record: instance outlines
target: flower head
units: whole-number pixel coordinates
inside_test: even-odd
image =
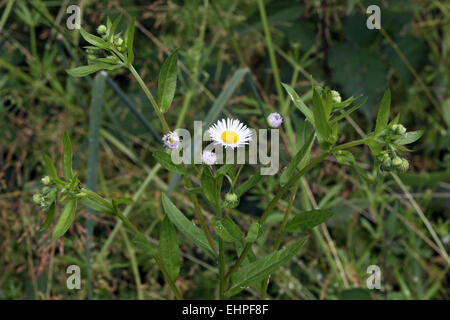
[[[215,153],[214,152],[206,151],[203,154],[202,158],[204,163],[208,165],[212,165],[216,163],[217,158]]]
[[[283,119],[279,113],[271,113],[268,117],[267,119],[270,126],[274,128],[277,128],[282,124],[283,120]]]
[[[169,132],[168,134],[164,135],[162,139],[165,145],[170,149],[174,149],[178,147],[180,141],[178,136],[177,134],[173,132]]]
[[[227,118],[226,120],[224,119],[220,120],[215,124],[212,125],[208,130],[211,136],[212,140],[221,145],[227,147],[233,148],[242,146],[248,144],[252,137],[252,134],[249,128],[237,119],[231,119]]]
[[[107,28],[105,25],[100,25],[99,27],[98,25],[97,32],[99,35],[103,35],[106,34]]]

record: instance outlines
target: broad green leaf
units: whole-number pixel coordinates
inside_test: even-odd
[[[326,210],[313,210],[309,211],[304,211],[299,213],[292,218],[288,223],[285,230],[288,232],[303,232],[308,230],[324,222],[330,218],[333,214],[333,212]]]
[[[121,15],[118,15],[116,19],[114,21],[109,29],[109,31],[108,38],[110,42],[113,39],[114,33],[118,26],[122,17]]]
[[[304,238],[283,249],[273,252],[246,265],[241,267],[241,269],[231,275],[231,285],[229,289],[225,294],[228,298],[240,292],[244,288],[261,280],[269,276],[277,270],[281,266],[286,263],[294,257],[306,241],[306,238]]]
[[[391,98],[391,93],[389,89],[387,89],[383,96],[382,100],[381,100],[377,116],[376,124],[375,133],[379,133],[384,130],[386,129],[389,119],[390,110]]]
[[[292,87],[284,83],[282,83],[283,86],[296,107],[301,111],[309,122],[313,125],[314,125],[314,117],[312,112],[304,103]]]
[[[219,203],[219,196],[216,181],[209,171],[207,167],[202,173],[201,178],[201,182],[203,193],[210,203],[216,208],[218,207]]]
[[[134,41],[135,22],[135,18],[133,18],[128,27],[126,33],[125,38],[125,42],[127,46],[127,52],[128,64],[130,65],[133,63],[134,59],[133,43]]]
[[[109,49],[109,46],[106,41],[105,41],[99,37],[98,37],[87,32],[83,29],[80,29],[80,33],[83,38],[89,43],[92,44],[92,45],[105,50]]]
[[[165,113],[170,107],[175,94],[177,78],[178,68],[177,64],[178,60],[178,50],[175,50],[165,61],[160,71],[158,83],[158,89],[156,97],[156,101],[162,112]]]
[[[314,88],[313,93],[313,113],[315,126],[317,133],[320,142],[324,141],[328,142],[332,134],[332,130],[327,117],[325,107],[323,103],[322,99],[316,88]]]
[[[169,274],[172,281],[176,280],[180,271],[180,251],[176,231],[173,225],[166,215],[161,225],[159,241],[159,250],[161,259]]]
[[[89,208],[90,208],[95,211],[100,212],[111,215],[115,215],[115,212],[113,207],[112,204],[107,201],[96,194],[94,193],[89,193],[87,196],[80,199],[79,200],[82,204]]]
[[[419,140],[423,133],[422,129],[418,131],[406,132],[405,136],[395,140],[394,142],[399,145],[403,145],[410,144],[418,140]]]
[[[153,256],[157,253],[155,248],[152,246],[148,240],[143,234],[139,233],[140,234],[136,234],[133,240],[133,242],[139,249],[143,251],[145,255],[149,256]]]
[[[183,175],[184,175],[184,172],[179,164],[175,164],[171,159],[171,155],[161,150],[157,150],[153,152],[153,156],[163,167],[172,172],[176,174]]]
[[[46,219],[44,222],[44,223],[40,229],[40,231],[44,231],[48,229],[53,221],[56,209],[56,202],[53,202],[50,207],[48,211]]]
[[[192,221],[188,220],[185,216],[171,201],[163,192],[162,197],[162,203],[164,210],[166,214],[170,220],[178,229],[182,233],[204,251],[211,257],[215,259],[216,258],[203,231],[195,225]]]
[[[238,186],[235,190],[235,193],[238,197],[239,198],[249,190],[253,187],[259,183],[262,178],[262,177],[259,172],[253,175],[243,183]]]
[[[66,70],[67,73],[72,76],[77,77],[83,77],[98,71],[103,70],[114,70],[119,68],[122,67],[122,64],[113,64],[102,62],[98,62],[85,66],[77,67],[75,68]]]
[[[65,234],[71,225],[74,219],[77,205],[77,200],[75,199],[70,199],[66,204],[62,211],[54,228],[52,233],[52,237],[54,238],[58,238]]]
[[[63,161],[64,167],[64,175],[65,179],[69,180],[73,177],[72,166],[72,145],[69,137],[66,131],[64,134],[63,140],[64,148],[64,157]]]
[[[296,154],[288,165],[282,172],[280,176],[280,185],[282,186],[286,184],[292,177],[295,173],[297,168],[301,169],[303,168],[299,168],[299,164],[301,164],[305,158],[309,155],[312,145],[314,141],[314,133],[309,132],[309,136],[304,138],[307,139],[300,150]]]
[[[246,237],[245,240],[246,243],[252,243],[256,241],[258,239],[262,232],[262,229],[260,224],[256,222],[253,222],[251,225]]]

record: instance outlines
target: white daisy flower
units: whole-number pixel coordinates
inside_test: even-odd
[[[252,138],[252,133],[249,128],[237,119],[231,119],[227,118],[226,120],[224,119],[220,120],[215,124],[212,125],[208,130],[211,136],[211,139],[217,143],[225,147],[236,148],[247,144]]]

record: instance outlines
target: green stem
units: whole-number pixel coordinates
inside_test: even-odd
[[[273,72],[276,89],[280,100],[280,105],[283,105],[284,96],[282,91],[280,77],[279,72],[276,61],[275,54],[272,41],[268,24],[267,17],[265,9],[263,0],[257,0],[262,23],[265,35],[267,47],[272,68]]]
[[[219,244],[219,256],[218,260],[219,270],[219,290],[220,300],[224,299],[225,285],[225,265],[224,248],[224,244],[223,239],[219,238],[218,242]],[[220,221],[223,217],[223,213],[221,208],[220,199],[220,194],[222,186],[223,178],[224,177],[221,177],[219,182],[218,197],[217,213],[217,217]]]

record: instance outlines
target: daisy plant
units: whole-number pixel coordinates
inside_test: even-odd
[[[100,70],[112,70],[123,67],[128,69],[142,88],[160,121],[164,147],[153,153],[156,161],[167,170],[183,177],[187,195],[192,203],[196,221],[190,220],[172,201],[166,194],[162,193],[161,201],[165,215],[159,235],[159,247],[154,246],[121,212],[120,206],[130,201],[126,199],[106,199],[85,187],[72,170],[72,148],[68,133],[64,135],[63,175],[59,176],[49,156],[44,156],[44,162],[48,175],[42,179],[43,187],[40,193],[33,196],[33,200],[49,213],[41,229],[50,229],[60,203],[63,207],[51,234],[56,238],[64,235],[72,224],[79,203],[99,212],[119,218],[135,234],[134,243],[141,251],[154,259],[175,297],[181,300],[182,294],[176,284],[180,268],[180,252],[176,229],[205,253],[204,258],[215,261],[218,267],[218,296],[222,298],[233,297],[248,286],[256,286],[264,299],[269,281],[269,276],[298,254],[307,239],[307,232],[331,217],[333,212],[321,209],[306,211],[291,215],[293,203],[300,179],[328,158],[333,157],[340,163],[349,164],[354,167],[358,175],[368,183],[376,183],[377,176],[388,171],[406,171],[410,164],[400,155],[408,151],[404,146],[419,139],[422,133],[418,131],[409,132],[400,124],[398,116],[389,122],[391,97],[388,89],[381,100],[375,130],[362,139],[338,144],[339,138],[339,122],[360,107],[365,102],[352,97],[343,101],[339,93],[328,88],[313,87],[312,106],[307,106],[290,85],[282,84],[294,106],[304,114],[305,121],[298,135],[299,145],[296,153],[279,174],[279,187],[274,196],[269,199],[261,216],[248,227],[246,232],[228,215],[228,210],[237,207],[242,196],[255,186],[264,182],[269,177],[255,174],[245,181],[238,179],[244,165],[225,164],[218,165],[218,155],[211,150],[202,152],[202,165],[192,163],[188,168],[183,162],[179,164],[173,162],[169,152],[179,147],[181,142],[175,130],[171,131],[165,117],[174,97],[178,72],[176,51],[166,59],[160,72],[156,99],[151,93],[133,66],[134,56],[133,49],[134,21],[129,25],[124,36],[115,32],[120,18],[97,27],[97,36],[80,29],[81,36],[90,44],[86,47],[88,64],[67,71],[71,76],[82,77]],[[236,119],[220,119],[207,130],[212,140],[219,147],[235,149],[244,147],[253,140],[252,132],[243,121]],[[279,201],[290,191],[289,200],[282,221],[276,231],[277,237],[270,254],[260,257],[256,255],[256,245],[263,245],[261,236],[266,230],[266,221]],[[373,170],[367,173],[358,166],[350,149],[362,145],[368,146],[374,156]],[[266,122],[269,127],[282,129],[283,117],[275,112],[269,115]],[[206,202],[215,210],[212,219],[207,220],[200,205]],[[297,240],[282,247],[285,233],[298,234]],[[311,151],[316,141],[322,152],[312,160]],[[234,255],[229,252],[232,247],[236,251]],[[195,188],[192,181],[198,182]]]

